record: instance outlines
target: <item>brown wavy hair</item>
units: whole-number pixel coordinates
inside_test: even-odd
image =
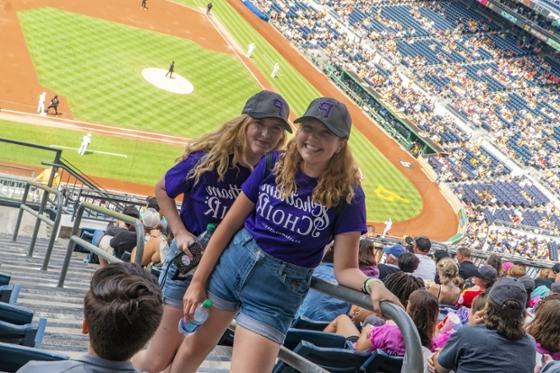
[[[246,138],[248,126],[255,121],[253,118],[245,113],[226,122],[220,129],[193,140],[188,143],[183,154],[177,161],[181,161],[185,159],[192,153],[198,151],[204,151],[207,153],[192,170],[188,173],[187,178],[194,178],[194,182],[198,183],[202,174],[209,171],[216,171],[218,175],[219,180],[223,180],[226,172],[231,165],[245,165],[252,168],[253,165],[248,162],[245,156],[248,148]],[[282,131],[281,137],[275,149],[281,148],[287,139],[286,131]],[[230,165],[230,156],[233,156]]]
[[[532,335],[544,348],[551,352],[560,352],[560,301],[557,296],[552,298],[545,298],[539,305],[534,320],[528,325],[527,330],[528,334]]]
[[[317,186],[313,189],[312,200],[329,208],[336,206],[343,200],[350,204],[354,196],[354,187],[360,184],[360,172],[354,160],[346,140],[343,140],[342,148],[330,159],[325,172],[319,177]],[[283,198],[287,198],[298,190],[295,182],[296,174],[303,160],[297,148],[296,138],[294,138],[288,143],[286,151],[280,157],[274,168],[276,176],[276,183]]]
[[[526,335],[524,324],[526,313],[525,305],[520,305],[517,301],[509,300],[504,302],[501,306],[497,305],[489,297],[487,299],[485,324],[488,329],[496,330],[497,333],[506,339],[514,341],[519,339]]]

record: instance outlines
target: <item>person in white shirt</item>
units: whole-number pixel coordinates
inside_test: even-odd
[[[430,239],[424,236],[420,236],[415,239],[413,250],[415,255],[417,256],[420,261],[419,266],[413,274],[418,277],[427,280],[434,281],[436,273],[436,266],[434,261],[428,255],[431,248],[431,243]]]

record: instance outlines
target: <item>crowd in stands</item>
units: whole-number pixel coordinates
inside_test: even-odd
[[[560,173],[556,168],[560,163],[560,65],[540,41],[528,35],[508,29],[494,21],[495,17],[471,4],[455,1],[426,2],[422,1],[402,2],[295,1],[277,0],[272,2],[256,1],[262,9],[269,12],[272,22],[282,33],[302,50],[320,50],[331,65],[354,74],[381,96],[389,109],[402,114],[418,127],[421,135],[440,145],[446,153],[428,157],[429,162],[438,175],[437,182],[449,183],[471,210],[471,235],[486,236],[485,228],[497,220],[549,230],[558,233],[560,226],[560,212],[529,180],[510,177],[511,170],[494,156],[481,139],[488,140],[498,149],[520,165],[537,170],[542,181],[557,195],[560,191]],[[476,132],[469,136],[458,124],[462,121]]]

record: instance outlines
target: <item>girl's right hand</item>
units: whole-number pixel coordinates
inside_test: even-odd
[[[195,310],[198,305],[207,299],[206,284],[201,282],[194,281],[190,283],[190,284],[183,298],[184,310],[184,315],[186,322],[194,319]]]
[[[183,252],[189,257],[192,259],[192,254],[188,249],[189,245],[193,242],[194,242],[196,238],[191,234],[186,231],[183,231],[178,233],[175,237],[175,241],[177,246],[177,249],[182,251]]]

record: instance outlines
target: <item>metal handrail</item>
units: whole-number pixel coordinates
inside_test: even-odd
[[[101,213],[118,219],[127,223],[135,226],[137,242],[136,243],[136,252],[135,263],[141,265],[144,249],[144,226],[140,220],[106,208],[85,202],[80,204],[72,229],[64,261],[57,286],[63,287],[72,254],[76,243],[91,252],[96,254],[104,259],[109,263],[118,262],[122,262],[122,260],[101,250],[96,246],[84,240],[77,235],[85,209],[96,211]]]
[[[27,182],[19,209],[15,227],[12,239],[15,243],[17,239],[24,211],[36,217],[34,229],[31,239],[27,256],[32,257],[41,222],[43,222],[48,225],[52,226],[52,230],[41,270],[46,271],[54,245],[60,224],[62,212],[62,206],[63,200],[61,192],[48,186],[33,182]],[[37,212],[26,204],[29,191],[31,186],[44,191],[38,212]],[[45,209],[49,194],[56,194],[56,214],[54,220],[51,219],[43,215]]]
[[[407,360],[407,373],[424,373],[424,362],[419,334],[412,320],[405,310],[389,302],[381,302],[381,310],[383,315],[393,320],[400,330],[404,341]],[[311,287],[316,290],[343,300],[367,309],[372,309],[372,304],[369,296],[353,289],[348,288],[341,285],[335,285],[323,280],[313,277]]]

